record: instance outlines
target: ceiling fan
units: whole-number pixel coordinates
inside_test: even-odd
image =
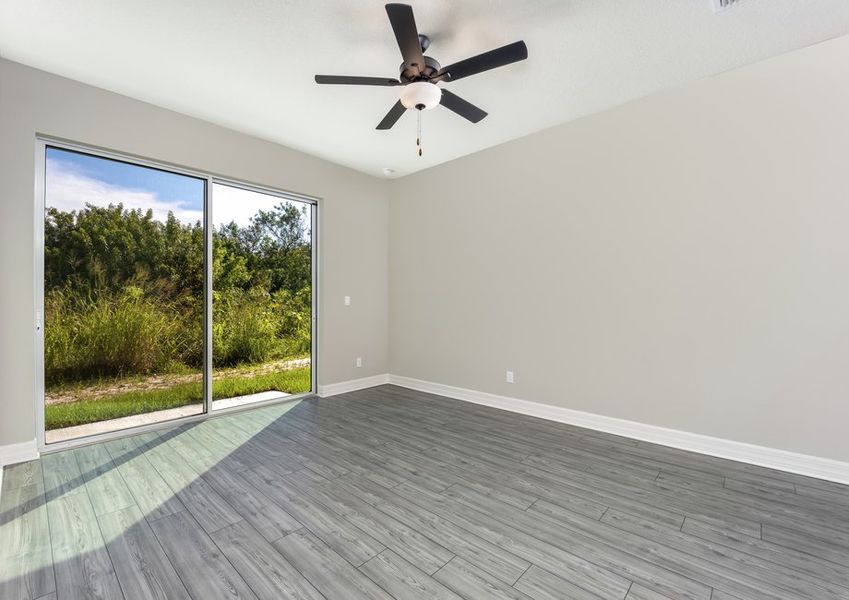
[[[526,59],[528,55],[525,42],[519,41],[443,67],[433,57],[423,55],[431,43],[429,38],[418,33],[412,7],[404,4],[390,3],[385,7],[404,61],[401,65],[399,78],[316,75],[314,80],[319,84],[363,85],[392,87],[401,86],[400,98],[377,126],[378,130],[390,129],[400,118],[407,109],[428,110],[440,104],[476,124],[487,116],[486,112],[446,89],[439,87],[437,83],[454,81],[489,70]]]

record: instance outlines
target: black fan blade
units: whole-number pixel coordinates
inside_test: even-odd
[[[488,113],[449,91],[443,88],[440,104],[459,115],[465,118],[473,123],[477,123],[487,116]]]
[[[396,86],[403,85],[397,79],[373,77],[343,76],[323,75],[315,75],[315,83],[320,84],[358,85],[377,86]]]
[[[404,106],[399,100],[390,110],[379,124],[376,129],[381,130],[387,130],[393,127],[396,122],[397,122],[407,109]]]
[[[527,47],[522,40],[475,56],[444,67],[434,76],[434,80],[454,81],[462,78],[523,60],[528,57]]]
[[[413,13],[412,7],[404,4],[390,3],[385,7],[406,67],[404,72],[411,71],[408,75],[415,76],[420,74],[425,65],[419,37]]]

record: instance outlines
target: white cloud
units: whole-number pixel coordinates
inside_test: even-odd
[[[141,189],[134,189],[108,183],[83,174],[65,161],[49,160],[46,175],[46,206],[69,212],[82,209],[86,203],[103,207],[113,204],[122,204],[126,210],[139,209],[143,211],[152,210],[154,219],[164,222],[170,210],[182,223],[193,223],[203,219],[203,211],[183,207],[180,202],[160,199],[156,193]],[[234,221],[241,227],[249,226],[251,217],[259,210],[270,210],[281,202],[295,205],[300,209],[308,204],[285,200],[278,197],[221,184],[215,184],[213,198],[213,227]],[[310,220],[309,213],[303,218],[308,238]]]
[[[169,211],[173,212],[176,218],[185,223],[193,223],[203,218],[203,211],[184,208],[179,202],[160,199],[155,193],[145,190],[127,188],[111,184],[89,177],[74,170],[72,166],[60,160],[49,160],[46,172],[46,205],[65,211],[81,210],[86,203],[103,207],[113,204],[122,204],[126,210],[139,209],[143,211],[152,210],[154,219],[165,222]]]
[[[279,197],[221,184],[215,184],[213,191],[213,225],[217,229],[219,225],[228,224],[234,220],[238,226],[244,227],[250,224],[250,218],[260,210],[270,210],[279,203],[293,204],[300,209],[308,205],[304,203],[288,201]],[[307,231],[310,223],[309,212],[304,219]]]

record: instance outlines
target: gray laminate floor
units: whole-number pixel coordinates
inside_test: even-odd
[[[849,487],[662,447],[384,385],[328,399],[310,399],[44,456],[41,460],[6,468],[0,505],[0,599],[153,598],[211,600],[218,598],[437,599],[730,599],[849,598]]]

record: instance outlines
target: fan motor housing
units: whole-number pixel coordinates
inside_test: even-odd
[[[437,60],[429,56],[424,56],[425,66],[421,71],[419,75],[412,75],[405,62],[400,65],[400,80],[407,83],[419,80],[432,78],[431,77],[440,70],[441,66]]]

